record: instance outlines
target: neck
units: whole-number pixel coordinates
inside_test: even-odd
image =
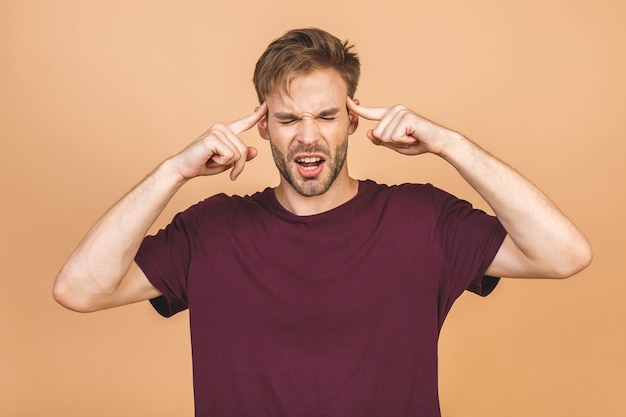
[[[300,194],[295,190],[282,178],[280,183],[275,190],[275,195],[279,203],[287,210],[299,216],[306,216],[318,214],[331,210],[345,203],[355,197],[358,192],[358,181],[346,175],[345,177],[337,178],[326,192],[320,195],[314,196],[304,196]]]

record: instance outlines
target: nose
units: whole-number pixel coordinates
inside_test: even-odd
[[[308,146],[312,145],[316,143],[320,140],[320,135],[319,126],[316,119],[308,117],[304,117],[298,122],[297,140],[301,143]]]

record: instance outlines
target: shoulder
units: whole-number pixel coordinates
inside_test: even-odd
[[[260,196],[267,192],[267,190],[250,195],[228,195],[224,193],[219,193],[206,198],[196,203],[177,213],[173,218],[167,228],[172,228],[185,230],[190,234],[195,234],[208,228],[221,227],[226,224],[230,223],[233,218],[240,219],[254,213],[255,211],[262,210],[260,200],[264,199]]]
[[[427,189],[433,185],[429,184],[411,183],[393,184],[391,185],[383,183],[379,183],[373,180],[368,179],[366,180],[359,180],[360,187],[358,192],[362,193],[379,194],[384,193],[390,194],[408,192],[418,192],[421,190]]]
[[[362,194],[366,197],[396,201],[401,201],[419,203],[427,203],[432,201],[434,194],[446,193],[429,183],[422,184],[420,183],[405,183],[394,185],[380,184],[370,180],[361,181]]]
[[[449,192],[430,183],[404,183],[396,185],[382,185],[374,183],[378,191],[381,196],[386,195],[394,200],[403,202],[407,204],[416,204],[431,207],[435,212],[439,212],[460,207],[470,209],[474,209],[471,203]]]
[[[211,196],[189,207],[184,211],[191,214],[196,213],[202,213],[209,211],[215,214],[215,210],[227,212],[240,209],[247,209],[262,206],[264,202],[268,200],[270,194],[272,194],[272,189],[268,188],[267,189],[248,195],[229,195],[225,193],[219,193]]]
[[[368,212],[372,212],[379,211],[387,216],[394,217],[405,222],[417,221],[422,222],[435,217],[438,210],[434,201],[434,194],[438,194],[439,190],[431,184],[409,183],[404,183],[395,185],[379,184],[371,180],[361,181],[361,187],[363,190],[360,197],[360,208],[366,207]]]

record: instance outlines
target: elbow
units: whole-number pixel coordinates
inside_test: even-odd
[[[570,250],[568,256],[564,256],[562,260],[555,269],[554,277],[557,278],[563,279],[571,277],[582,271],[592,263],[593,257],[593,252],[591,247],[587,240],[583,239],[584,240]]]
[[[77,312],[84,313],[92,312],[98,310],[95,306],[85,294],[82,294],[71,284],[72,280],[67,274],[62,271],[57,276],[53,285],[52,292],[52,296],[55,301],[66,309]]]
[[[59,304],[65,308],[72,311],[85,313],[90,311],[84,303],[78,302],[77,298],[68,287],[57,281],[53,284],[52,295],[53,299]]]
[[[79,310],[73,301],[69,291],[56,281],[52,289],[52,296],[55,301],[59,304],[67,309],[78,312]]]

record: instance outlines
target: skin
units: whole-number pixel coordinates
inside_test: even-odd
[[[346,161],[349,136],[357,129],[358,118],[355,114],[348,111],[346,101],[347,94],[346,85],[335,70],[316,71],[308,76],[297,78],[291,82],[289,94],[276,93],[267,98],[268,113],[266,118],[260,120],[258,124],[259,135],[270,142],[275,163],[281,175],[281,180],[275,191],[278,201],[287,209],[298,215],[314,214],[334,208],[355,196],[358,189],[357,181],[349,177]],[[305,158],[320,160],[319,164],[310,164],[317,168],[310,171],[304,170],[298,161]]]
[[[454,167],[459,173],[488,203],[508,233],[501,247],[486,273],[493,276],[535,278],[566,278],[582,270],[592,262],[592,251],[587,239],[545,194],[515,170],[490,154],[462,135],[437,124],[400,105],[386,108],[365,108],[348,98],[348,108],[363,118],[378,121],[378,125],[366,134],[374,145],[384,146],[406,155],[415,155],[430,153],[437,155]]]
[[[158,167],[107,211],[92,227],[58,273],[53,288],[53,298],[68,309],[81,312],[90,312],[150,299],[160,295],[159,291],[153,286],[133,260],[143,238],[169,201],[180,188],[192,178],[219,174],[230,169],[230,178],[235,181],[243,170],[246,162],[254,158],[258,153],[257,148],[246,146],[238,135],[254,126],[267,113],[267,107],[264,103],[251,114],[243,118],[226,124],[217,123],[179,153],[161,163]]]
[[[216,124],[179,153],[166,160],[98,220],[60,270],[53,288],[54,298],[67,308],[83,312],[94,311],[149,299],[160,295],[133,260],[144,236],[175,193],[192,177],[217,175],[230,169],[230,179],[237,180],[246,163],[256,157],[258,150],[242,142],[238,135],[257,125],[261,137],[269,141],[281,179],[274,193],[281,205],[299,216],[324,212],[342,204],[354,197],[358,190],[358,182],[349,176],[345,156],[349,136],[356,130],[359,117],[378,122],[375,128],[366,133],[371,142],[409,156],[431,153],[450,163],[469,184],[477,190],[494,211],[508,233],[487,273],[493,276],[563,278],[579,272],[591,262],[591,249],[585,237],[541,191],[516,171],[462,135],[426,119],[403,106],[369,108],[347,97],[345,84],[334,70],[325,70],[297,78],[291,84],[289,94],[277,91],[251,114],[233,122]]]

